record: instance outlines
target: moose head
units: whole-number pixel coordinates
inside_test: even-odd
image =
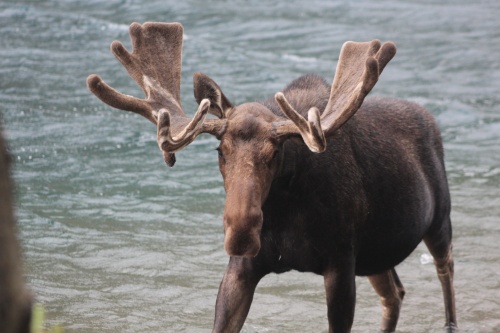
[[[281,112],[274,112],[261,103],[246,103],[237,106],[231,103],[214,81],[202,73],[194,73],[194,95],[199,106],[192,119],[186,116],[181,105],[180,91],[183,33],[183,26],[178,23],[134,23],[129,27],[133,50],[130,54],[118,40],[111,43],[111,51],[145,93],[145,98],[141,99],[120,93],[108,85],[98,75],[90,75],[87,80],[88,88],[103,102],[115,108],[138,113],[157,125],[157,142],[167,165],[173,166],[176,160],[175,153],[190,144],[200,133],[209,133],[221,141],[218,149],[220,170],[223,177],[226,194],[226,202],[224,211],[225,249],[230,256],[256,256],[260,249],[260,233],[263,222],[262,206],[267,197],[274,178],[279,168],[279,156],[284,142],[292,138],[301,139],[311,152],[320,153],[326,149],[327,139],[354,115],[377,81],[383,69],[396,53],[395,45],[389,42],[382,44],[377,40],[362,43],[347,42],[343,45],[330,92],[321,85],[311,94],[326,96],[324,109],[318,109],[302,90],[290,87],[288,93],[279,92],[274,95]],[[207,113],[214,115],[219,119],[206,119]]]

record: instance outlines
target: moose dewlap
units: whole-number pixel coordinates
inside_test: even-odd
[[[431,114],[422,107],[410,102],[388,98],[365,98],[374,86],[384,68],[396,53],[395,44],[388,42],[346,42],[342,47],[332,86],[316,75],[301,76],[266,101],[233,105],[212,79],[201,73],[194,74],[194,95],[200,106],[191,120],[183,111],[180,98],[181,59],[183,28],[180,23],[133,23],[130,28],[133,50],[130,54],[118,40],[111,44],[111,50],[145,94],[144,99],[122,94],[110,87],[98,75],[90,75],[87,80],[88,87],[97,97],[110,106],[142,115],[157,126],[157,141],[166,163],[173,167],[176,153],[189,144],[201,133],[213,134],[220,142],[218,149],[219,165],[227,195],[223,219],[225,233],[224,246],[230,258],[217,298],[213,332],[236,332],[241,329],[248,313],[256,286],[262,277],[271,272],[282,273],[292,269],[324,275],[330,332],[338,333],[350,332],[354,317],[356,275],[366,275],[380,297],[383,309],[381,327],[382,332],[394,332],[405,291],[394,268],[410,254],[423,239],[432,254],[443,290],[447,332],[457,331],[453,283],[453,267],[450,213],[450,199],[443,159],[443,148],[439,131]],[[207,112],[215,115],[218,119],[206,119]]]

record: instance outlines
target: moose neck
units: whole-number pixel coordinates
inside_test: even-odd
[[[284,191],[289,191],[293,192],[297,185],[298,177],[305,179],[314,172],[316,161],[318,159],[318,155],[311,152],[305,144],[298,138],[285,141],[280,150],[279,161],[279,166],[274,178],[273,183],[271,187],[271,191],[275,190]]]

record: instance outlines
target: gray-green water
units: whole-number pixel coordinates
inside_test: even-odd
[[[192,73],[202,71],[214,78],[235,104],[267,97],[301,74],[315,71],[331,81],[340,47],[345,40],[393,40],[399,49],[372,94],[392,96],[416,101],[429,108],[438,120],[445,141],[447,169],[452,193],[458,320],[463,332],[500,332],[500,19],[500,1],[406,1],[390,0],[345,2],[335,1],[127,1],[0,1],[0,109],[3,116],[3,126],[14,160],[18,219],[25,256],[27,281],[48,311],[49,323],[62,323],[69,332],[206,332],[211,330],[216,293],[228,259],[223,249],[223,229],[221,219],[224,200],[221,177],[217,168],[216,139],[204,135],[176,156],[179,160],[173,170],[165,167],[155,141],[155,128],[142,117],[108,108],[89,93],[84,82],[88,74],[97,73],[118,90],[141,97],[139,90],[109,51],[109,44],[117,38],[130,48],[128,25],[134,21],[180,21],[185,27],[182,96],[185,109],[191,115],[196,107],[192,93]],[[268,276],[260,283],[243,332],[325,332],[327,325],[322,277],[309,274],[289,273]],[[439,332],[445,321],[440,289],[433,265],[422,263],[428,253],[422,245],[397,269],[407,290],[398,332]],[[365,278],[359,278],[354,332],[372,332],[379,326],[380,313],[379,300]]]

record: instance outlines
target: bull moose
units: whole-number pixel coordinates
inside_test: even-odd
[[[201,133],[208,133],[219,139],[218,158],[226,195],[223,217],[224,231],[224,247],[230,258],[217,297],[213,332],[236,332],[241,329],[249,311],[257,283],[267,274],[295,270],[323,275],[326,294],[329,332],[350,332],[353,322],[355,303],[355,275],[367,276],[382,302],[381,332],[394,332],[405,292],[394,267],[402,262],[423,239],[432,255],[443,290],[447,332],[457,332],[453,282],[452,234],[450,218],[450,198],[443,158],[443,148],[439,130],[432,116],[426,109],[412,102],[380,97],[365,98],[377,81],[383,69],[397,51],[392,42],[346,42],[342,47],[332,85],[315,75],[305,75],[293,81],[271,99],[234,106],[212,79],[201,73],[194,73],[194,95],[199,107],[191,120],[182,110],[180,95],[183,28],[180,23],[132,23],[129,30],[133,49],[131,54],[118,40],[111,44],[111,51],[145,93],[145,98],[141,99],[120,93],[108,85],[96,74],[86,78],[90,91],[111,107],[141,114],[157,126],[157,141],[166,163],[173,167],[176,153],[192,142]],[[206,119],[207,112],[217,117]]]

